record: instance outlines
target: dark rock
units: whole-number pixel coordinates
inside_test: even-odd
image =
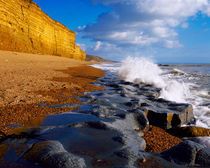
[[[132,122],[131,122],[133,126],[134,129],[144,130],[148,128],[149,124],[149,122],[146,116],[145,115],[144,111],[142,111],[138,109],[134,110],[133,111],[133,112],[126,115],[126,118],[128,118],[132,120]]]
[[[60,142],[56,141],[43,141],[45,142],[40,142],[33,145],[32,149],[27,152],[23,157],[23,158],[32,162],[37,163],[42,166],[52,168],[50,167],[59,168],[70,168],[68,167],[75,168],[81,168],[85,167],[85,165],[84,160],[77,157],[72,154],[67,152],[63,147],[63,146]]]
[[[186,140],[190,140],[197,143],[201,144],[209,148],[210,148],[210,136],[203,136],[199,137],[184,137],[181,139]]]
[[[155,126],[159,127],[164,129],[167,128],[167,123],[168,125],[167,118],[167,114],[165,113],[158,113],[151,110],[147,110],[145,114],[146,114],[148,121],[149,119],[149,124]]]
[[[198,152],[196,156],[196,161],[195,159],[196,166],[205,167],[210,167],[210,148],[204,148],[206,149],[202,149],[199,151]]]
[[[143,103],[139,102],[139,106],[141,107],[145,107],[150,105],[146,103]]]
[[[134,109],[139,107],[138,101],[132,101],[124,103],[124,105],[129,107],[130,108]]]
[[[110,167],[112,164],[112,162],[110,160],[104,159],[92,159],[92,161],[91,162],[94,167],[108,167],[106,166]]]
[[[199,151],[205,148],[205,146],[201,145],[191,141],[185,140],[179,144],[167,150],[160,153],[161,157],[165,159],[170,162],[173,162],[180,165],[187,166],[195,166],[196,164],[195,159],[196,161],[197,154]],[[206,154],[203,158],[201,153],[199,158],[198,156],[198,161],[200,158],[200,160],[204,159],[204,161],[207,157]],[[206,164],[209,161],[205,161]],[[198,162],[200,162],[199,160]]]
[[[90,122],[85,122],[77,123],[69,124],[68,127],[80,128],[84,128],[85,127],[97,129],[104,130],[108,130],[107,126],[103,123],[99,121],[88,121]]]
[[[150,125],[158,126],[159,127],[163,129],[168,129],[178,127],[185,124],[186,125],[194,122],[194,118],[192,106],[188,104],[182,104],[171,102],[163,99],[159,99],[157,100],[153,100],[153,105],[147,106],[141,106],[140,109],[144,111],[149,121]]]
[[[126,115],[125,113],[118,113],[114,115],[122,119],[125,119]]]
[[[120,158],[127,159],[129,159],[128,155],[129,157],[129,155],[127,151],[125,150],[119,150],[121,151],[117,151],[113,153]]]
[[[112,140],[116,142],[120,142],[118,143],[124,144],[123,138],[119,136],[114,136],[116,137],[112,137]]]
[[[104,130],[105,130],[109,129],[107,127],[104,123],[100,122],[86,122],[87,127],[92,128]]]

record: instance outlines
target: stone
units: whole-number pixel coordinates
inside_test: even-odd
[[[85,60],[86,54],[81,50],[79,46],[75,45],[76,34],[72,31],[62,24],[52,19],[46,14],[45,14],[37,4],[30,0],[0,0],[0,50],[5,50],[21,52],[29,53],[44,54],[61,56],[81,60]]]
[[[194,117],[193,112],[192,105],[179,103],[172,102],[162,99],[154,99],[151,104],[146,103],[142,104],[144,105],[139,108],[144,111],[149,121],[150,125],[153,125],[159,127],[163,129],[168,129],[178,127],[185,124],[186,125],[194,122]],[[141,103],[138,104],[141,105]]]
[[[204,148],[206,149],[202,149],[199,151],[198,152],[196,156],[196,158],[195,162],[196,166],[205,167],[210,167],[210,148]]]
[[[173,162],[179,165],[188,166],[196,166],[196,159],[197,157],[197,162],[199,163],[204,160],[205,163],[209,163],[205,159],[209,158],[208,152],[204,151],[198,155],[198,152],[206,148],[204,146],[188,140],[186,140],[167,150],[160,153],[160,156],[170,162]],[[207,152],[207,156],[206,154]]]
[[[42,141],[44,142],[39,142],[33,145],[33,146],[28,152],[24,154],[23,158],[34,163],[37,163],[42,166],[46,167],[65,168],[70,168],[68,167],[75,168],[81,168],[86,167],[83,159],[79,158],[68,152],[64,149],[62,144],[60,142],[56,141]]]
[[[149,126],[149,122],[143,111],[137,109],[133,111],[133,112],[126,115],[126,118],[131,120],[132,126],[133,124],[133,129],[146,130]]]

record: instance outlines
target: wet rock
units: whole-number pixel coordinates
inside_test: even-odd
[[[132,100],[123,104],[126,106],[127,106],[132,109],[135,109],[139,107],[138,101],[136,100]]]
[[[123,138],[119,136],[114,136],[116,137],[112,137],[112,140],[116,142],[120,142],[118,143],[124,144]]]
[[[174,69],[169,72],[172,74],[181,74],[182,75],[186,73],[182,71],[177,69]]]
[[[161,157],[167,160],[168,161],[173,162],[180,165],[187,166],[195,166],[202,161],[206,164],[208,164],[208,162],[210,162],[205,159],[209,158],[209,151],[204,150],[206,146],[204,146],[188,140],[185,140],[179,144],[167,150],[160,153]],[[204,151],[200,153],[198,152],[201,151],[202,151],[203,149]]]
[[[173,128],[166,131],[175,136],[182,137],[191,137],[206,136],[210,136],[210,129],[206,128],[199,127],[193,126],[188,126],[184,127],[181,127]]]
[[[138,167],[143,168],[178,168],[183,167],[185,166],[181,166],[174,163],[169,162],[164,159],[159,157],[159,156],[149,153],[144,153],[144,156],[138,159],[137,161]]]
[[[107,126],[103,123],[101,122],[86,122],[86,126],[90,128],[98,129],[103,130],[108,130]]]
[[[94,167],[105,167],[103,166],[107,167],[108,165],[108,167],[112,166],[112,162],[110,160],[106,159],[92,159],[92,161],[91,162]]]
[[[183,104],[172,102],[162,99],[156,99],[158,100],[153,100],[153,104],[149,104],[149,106],[146,106],[148,104],[144,104],[145,106],[141,106],[140,109],[144,111],[149,121],[150,125],[158,126],[159,127],[164,129],[168,129],[178,127],[185,124],[186,125],[194,122],[194,118],[192,106],[188,104]]]
[[[79,128],[87,128],[85,127],[89,128],[92,128],[102,130],[108,130],[108,128],[104,123],[97,121],[88,121],[90,122],[85,122],[77,123],[69,124],[68,127]]]
[[[126,115],[125,113],[118,113],[114,115],[122,119],[125,119]]]
[[[203,136],[201,137],[185,137],[181,139],[186,140],[190,140],[194,142],[198,143],[210,148],[210,136]]]
[[[196,156],[195,164],[198,166],[203,167],[210,167],[210,148],[204,148],[206,149],[202,149],[199,151],[198,152]]]
[[[133,110],[132,113],[130,113],[126,115],[126,118],[131,120],[131,122],[134,130],[135,129],[144,130],[148,128],[149,124],[149,122],[146,116],[145,115],[144,111],[143,111],[136,109],[137,110]]]
[[[42,166],[45,167],[66,168],[70,168],[68,167],[75,168],[81,168],[85,167],[85,163],[83,159],[77,157],[72,154],[67,152],[63,147],[63,146],[60,142],[56,141],[42,141],[44,142],[40,142],[33,145],[32,149],[27,152],[23,157],[25,159],[30,161],[34,163],[37,163]]]
[[[113,153],[120,158],[127,159],[129,159],[129,156],[128,151],[124,150],[119,150],[121,151],[117,151]]]
[[[32,165],[28,166],[30,165],[26,166],[28,165],[24,165],[20,163],[0,163],[0,168],[41,168],[38,166]]]

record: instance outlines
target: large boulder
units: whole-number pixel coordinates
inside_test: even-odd
[[[185,140],[179,144],[167,150],[160,153],[160,156],[170,162],[173,162],[179,165],[188,166],[186,167],[198,166],[202,167],[203,166],[210,166],[209,161],[210,154],[209,149],[204,146],[188,140]]]
[[[23,157],[25,159],[34,163],[38,163],[41,166],[49,168],[53,167],[56,168],[83,168],[85,167],[85,163],[83,159],[79,158],[68,152],[64,149],[62,144],[60,142],[56,141],[42,141],[44,142],[39,142],[33,145],[32,149],[27,152]]]
[[[164,129],[168,129],[178,127],[184,124],[194,123],[194,118],[192,105],[180,103],[177,103],[169,101],[160,98],[158,99],[154,99],[153,98],[152,103],[139,103],[140,105],[141,110],[144,110],[147,117],[149,121],[150,125],[158,126],[159,127]]]

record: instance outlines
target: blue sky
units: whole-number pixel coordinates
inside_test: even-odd
[[[210,0],[124,0],[42,0],[34,0],[41,8],[45,12],[51,17],[67,26],[70,29],[77,33],[77,37],[76,42],[89,54],[97,55],[107,59],[116,60],[118,61],[123,59],[128,56],[143,57],[149,57],[160,63],[210,63]]]

